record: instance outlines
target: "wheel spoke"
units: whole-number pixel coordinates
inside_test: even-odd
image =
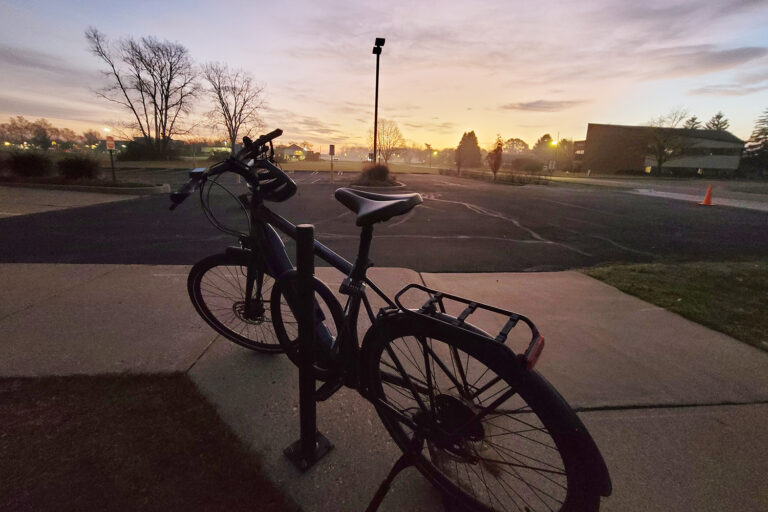
[[[404,450],[417,429],[427,433],[423,457],[426,464],[452,484],[451,491],[492,510],[559,511],[568,497],[568,473],[553,437],[538,415],[536,402],[525,401],[530,395],[523,382],[520,389],[512,388],[513,377],[493,370],[473,355],[472,349],[458,348],[464,346],[427,335],[413,334],[380,341],[381,345],[372,391],[380,402],[379,413],[390,418],[387,427]]]
[[[230,257],[219,256],[218,263],[215,259],[208,267],[201,270],[194,283],[194,303],[203,317],[207,321],[228,338],[251,348],[273,351],[279,346],[272,327],[268,298],[274,285],[274,281],[269,275],[261,273],[255,276],[255,284],[261,283],[261,296],[256,292],[258,287],[254,286],[253,300],[260,301],[265,309],[264,313],[257,317],[253,315],[254,311],[245,311],[245,297],[244,293],[247,276],[247,265],[234,263]]]

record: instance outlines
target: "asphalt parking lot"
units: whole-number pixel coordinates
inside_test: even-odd
[[[318,426],[337,446],[317,468],[299,477],[281,451],[298,436],[296,370],[286,358],[252,353],[218,336],[198,318],[184,291],[189,264],[233,241],[207,224],[194,198],[172,213],[166,195],[84,206],[74,191],[67,210],[47,211],[51,198],[41,193],[38,214],[28,210],[0,220],[0,258],[13,263],[0,265],[6,291],[0,299],[0,367],[2,376],[24,376],[185,371],[242,441],[258,453],[265,474],[302,507],[318,511],[363,510],[399,453],[376,418],[375,410],[346,388],[318,407]],[[766,473],[766,445],[758,441],[766,423],[766,353],[613,289],[578,272],[485,273],[416,273],[406,268],[373,268],[371,277],[389,294],[414,281],[517,311],[533,318],[548,338],[546,354],[537,366],[576,409],[595,439],[610,469],[615,492],[602,503],[606,511],[645,510],[765,510],[768,497],[757,475]],[[436,176],[404,176],[409,188],[423,193],[426,202],[410,214],[377,227],[373,256],[381,266],[398,265],[427,269],[440,265],[453,270],[517,265],[522,270],[547,270],[529,261],[546,260],[565,267],[604,261],[649,261],[665,258],[741,258],[765,255],[766,213],[723,207],[704,208],[690,202],[632,194],[620,190],[569,184],[511,187]],[[296,222],[314,222],[320,238],[347,256],[353,254],[357,235],[352,215],[331,198],[336,184],[326,183],[327,175],[296,173],[301,194],[275,209]],[[425,480],[409,469],[395,483],[381,510],[436,510],[441,500]],[[228,222],[238,220],[238,210],[222,191],[214,191],[212,206]],[[336,291],[342,276],[330,269],[319,268],[318,276]],[[184,173],[161,174],[179,185]],[[162,260],[179,261],[182,265],[156,266]],[[494,333],[499,327],[478,322],[478,326]]]
[[[768,216],[763,212],[718,206],[702,207],[692,202],[633,194],[615,189],[558,183],[546,185],[508,186],[435,175],[400,175],[407,187],[398,191],[418,191],[426,201],[410,213],[375,227],[372,257],[377,266],[413,268],[418,271],[447,272],[540,271],[570,269],[612,262],[647,262],[661,260],[703,260],[759,258],[768,255]],[[235,242],[232,236],[219,232],[206,221],[195,196],[171,213],[167,196],[150,196],[118,202],[0,219],[0,262],[166,264],[190,264]],[[353,214],[332,198],[335,189],[348,183],[349,176],[337,177],[335,184],[329,183],[327,174],[294,173],[300,192],[285,203],[271,204],[275,211],[296,223],[314,223],[318,239],[347,258],[354,257],[358,237]],[[217,188],[212,197],[215,213],[231,225],[244,225],[244,217],[230,197]],[[183,170],[148,173],[146,179],[167,181],[176,186],[186,179]]]

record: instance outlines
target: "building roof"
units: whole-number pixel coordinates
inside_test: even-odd
[[[666,131],[673,131],[679,135],[685,137],[699,138],[718,141],[744,144],[744,141],[727,131],[723,131],[703,129],[669,128],[661,128]],[[613,124],[588,123],[588,131],[590,126],[594,126],[616,128],[623,129],[640,130],[644,131],[653,129],[653,127],[647,126],[617,125]]]

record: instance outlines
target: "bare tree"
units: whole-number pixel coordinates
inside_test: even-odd
[[[7,141],[15,145],[20,145],[29,140],[33,134],[33,130],[32,123],[27,120],[22,116],[11,117],[8,122],[1,125],[0,126],[3,136],[4,142]]]
[[[649,126],[654,127],[677,128],[688,116],[688,111],[681,108],[675,108],[665,114],[652,119],[648,124]]]
[[[59,149],[69,149],[73,148],[75,144],[79,141],[80,137],[72,130],[68,128],[60,128],[54,138],[56,142]]]
[[[59,133],[59,129],[53,126],[50,122],[43,118],[42,118],[35,121],[31,126],[32,132],[32,136],[30,140],[31,144],[41,149],[46,149],[51,147],[52,143],[57,137]]]
[[[186,132],[181,126],[182,117],[189,112],[192,100],[198,91],[197,76],[194,65],[188,51],[183,45],[165,40],[161,41],[153,37],[129,38],[118,42],[116,46],[110,45],[105,35],[94,28],[89,28],[85,34],[92,53],[101,59],[108,69],[102,73],[110,79],[111,84],[96,93],[100,96],[118,104],[130,112],[133,120],[129,127],[139,132],[144,140],[160,155],[166,155],[171,137]]]
[[[688,115],[687,111],[680,109],[673,109],[668,113],[651,120],[647,125],[651,128],[643,141],[646,150],[653,158],[656,162],[656,172],[660,174],[666,162],[683,154],[688,147],[688,143],[681,137],[677,128],[679,124],[685,120]]]
[[[377,130],[377,148],[378,156],[383,160],[386,165],[395,152],[402,147],[405,143],[403,136],[395,121],[383,119],[379,119]],[[369,133],[369,143],[373,146],[373,134],[371,130]]]
[[[214,107],[208,114],[216,126],[221,126],[225,131],[229,139],[233,154],[238,140],[238,133],[248,137],[254,129],[259,129],[262,125],[258,112],[263,108],[263,87],[257,83],[251,73],[243,70],[229,68],[226,64],[216,63],[208,63],[203,68],[203,76],[209,86],[208,92],[214,101]]]
[[[82,139],[85,145],[90,146],[94,145],[98,143],[100,139],[100,133],[94,130],[89,130],[82,133]]]
[[[512,154],[521,154],[526,153],[530,149],[527,143],[521,139],[517,138],[510,138],[504,142],[504,150]]]

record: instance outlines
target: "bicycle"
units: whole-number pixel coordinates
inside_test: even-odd
[[[611,480],[602,455],[580,419],[559,393],[534,368],[545,342],[531,320],[522,315],[415,284],[408,285],[390,299],[367,276],[374,224],[408,212],[423,201],[418,193],[387,195],[342,188],[335,191],[335,198],[354,213],[361,233],[357,256],[351,263],[316,240],[313,253],[346,275],[338,292],[348,297],[343,307],[328,287],[315,277],[315,349],[312,355],[314,377],[323,383],[315,392],[315,400],[325,400],[344,385],[354,388],[373,405],[389,434],[411,462],[451,502],[467,510],[525,510],[598,511],[601,497],[611,494]],[[212,328],[230,340],[251,349],[266,352],[284,352],[297,365],[296,298],[296,272],[274,227],[295,239],[297,226],[266,207],[265,201],[285,202],[297,192],[296,183],[275,164],[272,140],[283,133],[276,130],[253,141],[244,137],[244,147],[237,155],[194,174],[183,188],[171,195],[173,209],[198,189],[205,216],[218,228],[239,238],[239,245],[195,263],[189,275],[188,290],[195,309]],[[229,228],[216,218],[210,206],[212,192],[218,185],[235,200],[247,218],[248,233]],[[479,312],[497,315],[504,325],[495,337],[466,321]],[[523,324],[530,330],[530,341],[525,350],[515,354],[506,341],[510,331]],[[238,197],[219,182],[227,172],[244,178],[248,191]],[[372,324],[359,343],[357,323],[362,305]],[[365,290],[371,289],[386,305],[375,313]],[[405,308],[406,298],[421,307]],[[447,312],[459,308],[457,316]]]

